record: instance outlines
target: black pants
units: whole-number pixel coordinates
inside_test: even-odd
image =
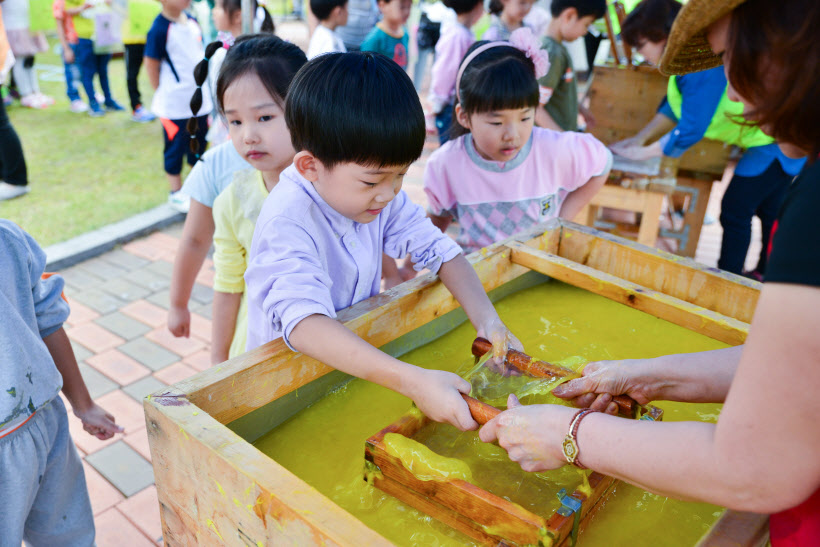
[[[17,134],[6,112],[5,106],[0,99],[0,180],[13,185],[23,186],[27,185],[27,169],[21,143]]]
[[[741,275],[751,239],[751,228],[752,218],[756,215],[760,218],[762,227],[762,248],[755,271],[765,274],[768,246],[772,228],[789,186],[794,177],[784,171],[779,161],[775,160],[762,174],[756,177],[746,177],[735,175],[730,182],[721,202],[720,222],[723,228],[722,244],[718,268]]]
[[[125,58],[127,87],[132,111],[136,110],[141,104],[141,98],[138,86],[138,76],[143,60],[145,44],[125,44]]]

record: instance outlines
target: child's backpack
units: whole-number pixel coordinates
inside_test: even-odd
[[[422,12],[418,25],[417,38],[418,49],[426,49],[435,47],[440,37],[441,23],[431,21],[426,13]]]

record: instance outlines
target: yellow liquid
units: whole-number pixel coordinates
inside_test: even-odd
[[[364,462],[364,441],[407,412],[412,401],[375,384],[355,379],[256,441],[255,446],[397,545],[473,545],[472,540],[362,481]],[[668,354],[702,351],[726,347],[722,343],[593,294],[553,281],[509,296],[496,304],[499,314],[524,345],[527,352],[537,358],[578,368],[590,361],[608,359],[645,358]],[[577,543],[582,546],[653,545],[693,545],[719,516],[721,509],[712,505],[683,502],[656,496],[622,482],[591,521]],[[437,425],[429,431],[421,430],[416,438],[443,456],[462,457],[489,490],[512,499],[539,514],[547,514],[560,505],[538,477],[522,480],[520,486],[510,480],[518,467],[503,458],[504,450],[476,441],[477,433],[461,433],[448,426]],[[465,372],[472,368],[471,343],[476,334],[468,322],[441,338],[403,356],[402,360],[426,368]],[[665,421],[695,420],[715,421],[720,405],[692,405],[662,402]],[[567,466],[553,474],[537,474],[570,491],[580,483],[580,474]],[[524,399],[524,403],[547,400],[542,393]],[[514,379],[510,385],[517,390],[529,379]],[[491,386],[485,386],[483,395],[493,395]]]

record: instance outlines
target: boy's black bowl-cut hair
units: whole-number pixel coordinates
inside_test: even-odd
[[[423,110],[412,82],[408,76],[394,61],[380,54],[368,52],[322,54],[309,62],[296,74],[287,95],[285,111],[286,121],[295,151],[310,151],[328,170],[341,163],[353,163],[376,167],[408,165],[421,156],[426,134]]]

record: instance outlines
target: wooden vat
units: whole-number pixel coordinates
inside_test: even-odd
[[[291,352],[280,339],[147,397],[144,406],[166,545],[389,545],[388,541],[249,443],[255,438],[283,422],[345,380],[342,374],[304,355]],[[578,225],[557,220],[468,256],[486,290],[499,297],[514,290],[516,284],[532,269],[731,344],[744,341],[759,291],[758,283]],[[465,320],[455,301],[435,276],[427,274],[340,312],[339,319],[363,338],[393,354],[403,354],[408,344],[435,338],[441,329],[447,329]],[[727,512],[715,527],[720,539],[706,538],[703,544],[757,545],[765,526],[764,517]],[[732,525],[738,517],[747,519],[742,526]]]

